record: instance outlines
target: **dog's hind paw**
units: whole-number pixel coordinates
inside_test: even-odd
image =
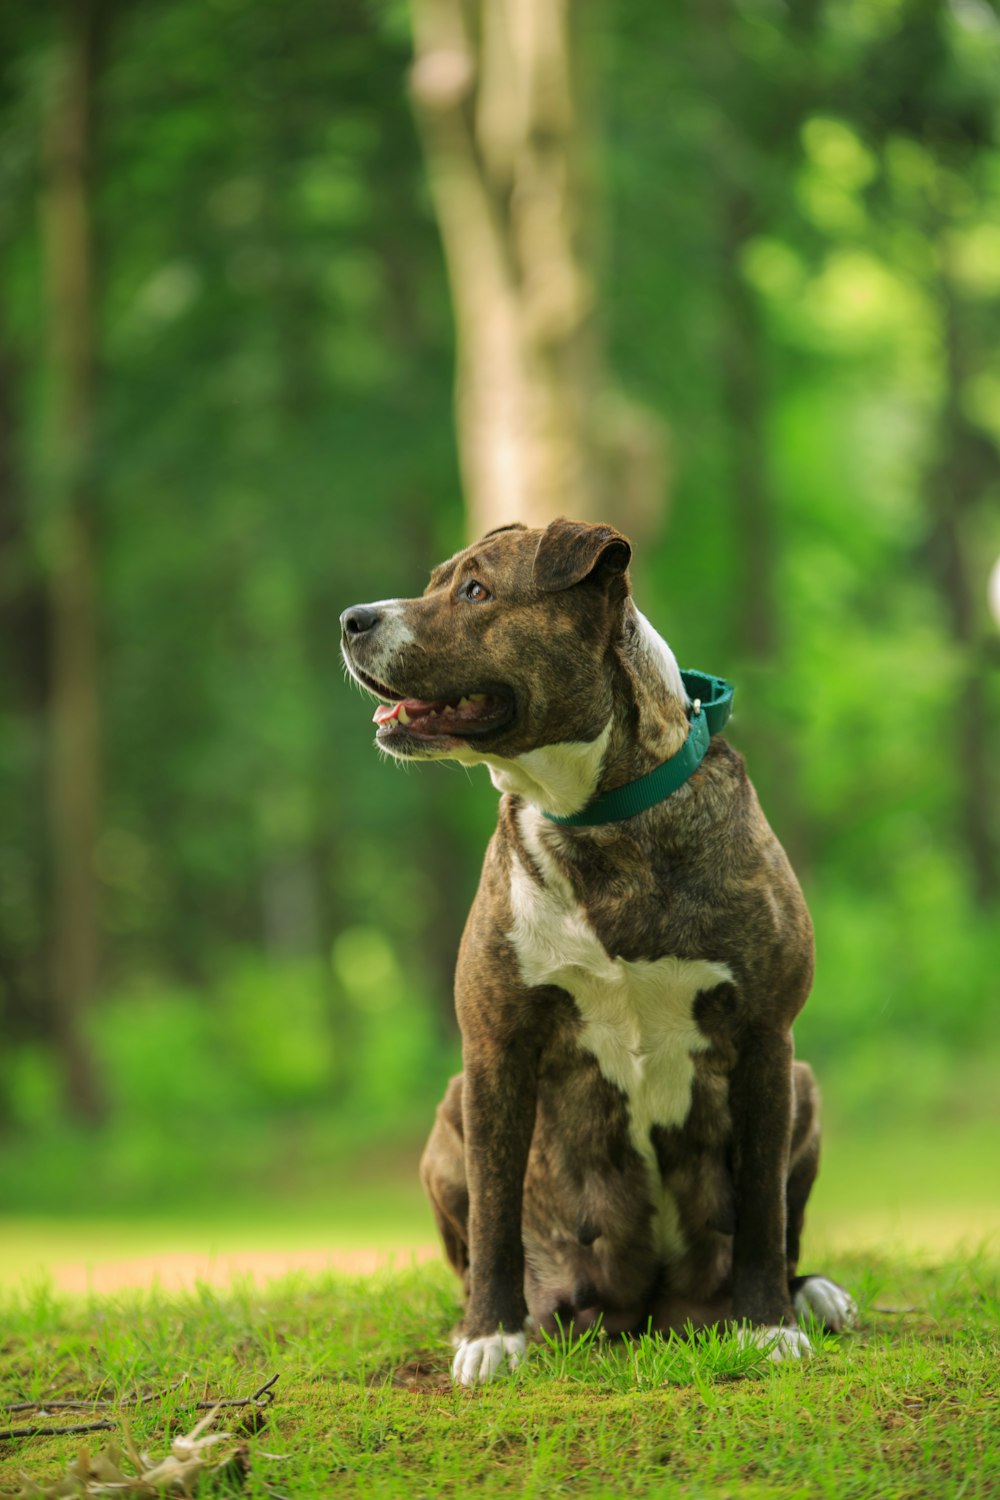
[[[737,1339],[742,1346],[755,1346],[766,1352],[768,1359],[775,1363],[811,1356],[812,1347],[808,1338],[800,1329],[781,1325],[743,1325],[736,1329]]]
[[[524,1354],[526,1343],[524,1332],[507,1335],[499,1331],[495,1334],[471,1339],[463,1338],[458,1345],[452,1368],[453,1379],[458,1384],[469,1386],[488,1381],[496,1375],[516,1368]]]
[[[838,1333],[855,1325],[857,1318],[857,1307],[847,1290],[820,1274],[797,1278],[792,1284],[793,1306],[797,1317],[806,1322],[812,1316],[830,1332]]]

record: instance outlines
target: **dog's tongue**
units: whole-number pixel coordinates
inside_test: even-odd
[[[493,709],[493,701],[485,694],[475,694],[455,700],[426,701],[409,698],[390,705],[379,705],[372,719],[379,727],[394,720],[407,727],[418,720],[421,730],[427,733],[448,733],[466,724],[470,724],[489,716]]]
[[[414,718],[423,717],[448,707],[444,702],[435,702],[412,699],[404,699],[390,705],[381,705],[374,711],[373,720],[378,726],[396,719],[405,725]]]
[[[373,716],[373,721],[378,725],[397,718],[400,710],[404,705],[403,701],[390,705],[379,705],[376,709]]]

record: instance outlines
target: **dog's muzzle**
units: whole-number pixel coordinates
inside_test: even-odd
[[[391,605],[384,609],[376,605],[353,605],[340,615],[343,655],[351,673],[364,688],[386,701],[374,712],[378,744],[410,753],[421,744],[439,750],[446,744],[478,739],[508,728],[516,712],[513,695],[507,688],[494,684],[448,686],[433,697],[411,696],[397,683],[386,680],[397,677],[399,666],[397,651],[401,623],[408,639],[413,640]],[[385,621],[385,630],[377,629]]]

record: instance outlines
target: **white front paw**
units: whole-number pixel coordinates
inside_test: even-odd
[[[819,1275],[807,1277],[795,1293],[793,1300],[794,1311],[799,1319],[808,1320],[810,1315],[832,1332],[837,1333],[854,1325],[857,1318],[857,1306],[847,1291],[827,1278]]]
[[[490,1380],[497,1374],[517,1367],[525,1351],[526,1340],[524,1333],[504,1334],[499,1331],[495,1334],[471,1339],[463,1338],[458,1345],[453,1363],[452,1372],[454,1381],[467,1387]]]
[[[752,1346],[765,1350],[769,1359],[776,1363],[811,1355],[812,1349],[808,1338],[800,1329],[778,1325],[772,1326],[753,1326],[743,1325],[736,1331],[738,1340],[742,1347]]]

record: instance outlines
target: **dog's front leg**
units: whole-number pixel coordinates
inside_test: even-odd
[[[796,1327],[789,1296],[786,1239],[786,1185],[792,1122],[792,1044],[790,1034],[751,1026],[743,1034],[730,1092],[734,1149],[736,1220],[733,1253],[733,1317],[745,1339],[770,1349],[772,1359],[797,1358],[811,1350],[807,1337]]]
[[[537,1050],[517,1036],[502,1043],[491,1038],[467,1039],[464,1048],[463,1116],[469,1201],[469,1291],[463,1338],[454,1357],[453,1373],[456,1381],[470,1386],[518,1363],[525,1347],[524,1259],[521,1223],[524,1178],[535,1120],[537,1084]]]

